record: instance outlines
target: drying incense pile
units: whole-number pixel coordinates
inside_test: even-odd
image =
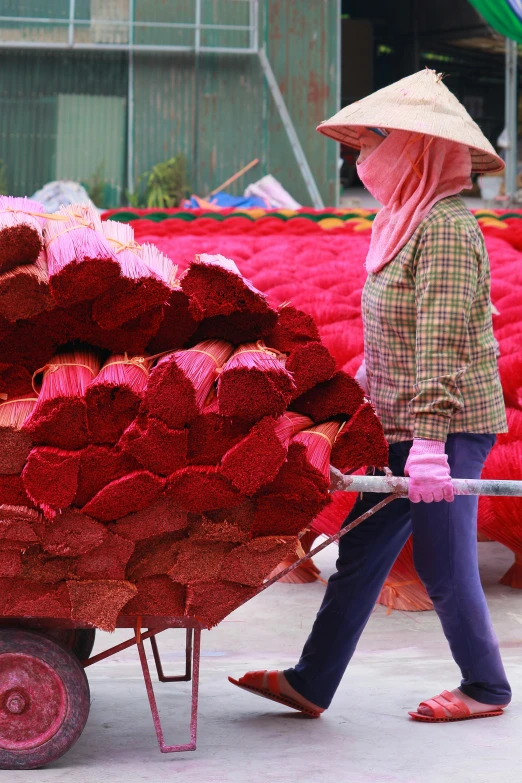
[[[0,366],[4,398],[0,403],[0,614],[68,618],[111,631],[119,616],[192,615],[211,627],[253,595],[279,563],[299,551],[299,538],[328,503],[329,462],[346,471],[386,463],[387,450],[379,423],[357,383],[346,372],[338,372],[310,317],[289,305],[274,310],[264,295],[243,277],[234,263],[219,256],[199,255],[178,280],[172,263],[153,248],[138,247],[129,228],[103,225],[83,208],[70,207],[43,223],[49,271],[46,309],[34,318],[10,319],[0,343],[9,362]],[[139,353],[132,349],[137,334],[143,346]],[[138,319],[159,311],[158,318],[144,322]],[[6,350],[14,329],[18,339]],[[163,351],[154,355],[159,339]]]

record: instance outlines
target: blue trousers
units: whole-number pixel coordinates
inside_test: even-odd
[[[451,503],[443,502],[411,504],[407,497],[395,500],[340,539],[337,571],[330,578],[322,604],[298,664],[284,673],[296,691],[319,707],[328,708],[338,687],[395,559],[412,532],[415,567],[433,603],[454,658],[462,673],[461,691],[478,701],[494,705],[507,704],[511,698],[511,690],[505,674],[479,575],[477,557],[477,521],[478,498],[474,496],[459,496]],[[495,441],[495,435],[456,433],[448,436],[446,451],[453,478],[480,478],[483,465]],[[389,445],[390,468],[395,475],[402,476],[411,445],[410,441]],[[344,524],[351,522],[384,498],[381,494],[366,493],[355,505]]]

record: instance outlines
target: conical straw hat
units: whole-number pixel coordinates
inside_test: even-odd
[[[457,98],[443,83],[441,74],[426,68],[345,107],[331,118],[321,123],[317,128],[320,133],[344,144],[359,149],[358,130],[361,126],[412,131],[465,144],[470,148],[472,161],[472,172],[496,172],[504,170],[504,163],[480,129]]]

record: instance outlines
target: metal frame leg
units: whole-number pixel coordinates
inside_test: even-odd
[[[194,643],[192,653],[192,693],[190,727],[190,743],[182,745],[165,745],[164,736],[155,696],[149,668],[144,647],[143,640],[138,641],[137,645],[152,716],[160,750],[163,753],[190,751],[196,750],[198,707],[199,680],[201,628],[194,628]]]
[[[158,676],[159,682],[172,682],[191,681],[192,677],[192,663],[193,641],[193,628],[186,628],[186,654],[185,675],[166,676],[163,671],[162,663],[156,638],[153,635],[150,640]]]

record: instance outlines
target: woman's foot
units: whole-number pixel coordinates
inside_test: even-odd
[[[316,712],[320,713],[324,712],[324,709],[307,700],[292,687],[287,680],[283,672],[279,670],[278,675],[278,683],[281,694],[290,698],[307,708]],[[263,687],[269,690],[268,681],[268,673],[266,673],[263,682]]]
[[[451,693],[463,702],[468,708],[471,715],[480,714],[484,714],[490,712],[497,712],[509,705],[490,705],[479,702],[466,695],[459,688],[455,688]],[[433,711],[430,707],[419,705],[417,712],[422,715],[429,717],[433,717]],[[452,717],[449,709],[445,708],[444,707],[446,715],[448,718]]]

